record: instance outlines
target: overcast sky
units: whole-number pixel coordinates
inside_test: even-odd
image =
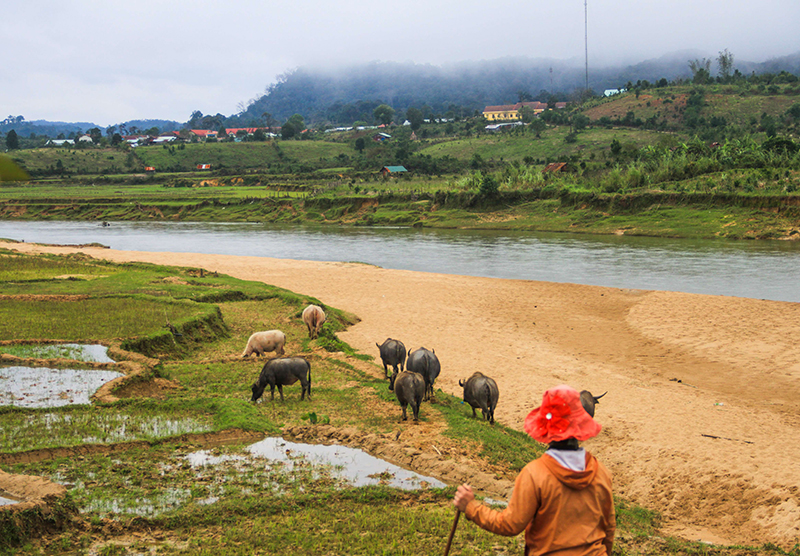
[[[133,119],[153,118],[186,121],[193,110],[230,115],[258,96],[284,72],[303,65],[339,65],[376,60],[435,64],[515,56],[584,60],[584,2],[580,0],[495,0],[489,3],[472,0],[222,0],[11,0],[4,2],[1,33],[3,56],[0,84],[0,117],[22,115],[28,120],[88,121],[105,126]],[[800,51],[800,0],[588,0],[589,67],[623,61],[634,63],[677,51],[696,50],[713,59],[726,47],[736,60],[759,61]]]

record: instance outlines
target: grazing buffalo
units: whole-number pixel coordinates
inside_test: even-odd
[[[309,338],[313,339],[317,338],[322,328],[323,323],[326,321],[326,315],[323,309],[316,305],[310,305],[304,309],[302,313],[302,319],[308,328]]]
[[[499,390],[495,381],[479,372],[476,372],[465,381],[459,379],[459,386],[463,386],[463,398],[472,408],[473,419],[476,415],[476,408],[480,408],[484,419],[489,421],[492,425],[494,422],[494,412],[498,402],[499,396]]]
[[[605,392],[599,396],[593,396],[590,391],[585,390],[580,391],[580,400],[583,407],[586,412],[592,417],[594,417],[595,409],[595,405],[599,403],[599,399],[604,396],[608,392]]]
[[[376,344],[380,351],[380,357],[382,361],[385,373],[385,377],[388,376],[388,365],[392,366],[394,375],[398,372],[398,365],[403,372],[406,359],[406,349],[404,345],[401,341],[388,338],[380,345]]]
[[[407,420],[406,407],[411,404],[414,422],[419,420],[419,410],[426,388],[425,382],[420,374],[405,371],[397,373],[397,378],[390,383],[390,390],[393,389],[402,409],[402,420]],[[394,378],[395,374],[391,376]]]
[[[428,401],[434,394],[433,388],[434,383],[440,372],[440,363],[434,351],[421,347],[415,351],[409,352],[406,364],[406,370],[421,374],[425,382],[425,394],[424,401]]]
[[[255,352],[257,357],[267,352],[274,351],[278,357],[284,355],[284,347],[286,340],[285,334],[279,330],[270,330],[253,333],[248,340],[246,347],[241,356],[248,357]]]
[[[301,400],[308,394],[309,401],[311,397],[311,365],[306,359],[297,357],[270,359],[262,369],[258,381],[251,386],[252,392],[251,401],[255,402],[261,397],[266,386],[270,385],[271,395],[271,400],[274,400],[274,392],[276,385],[282,402],[284,398],[281,387],[293,384],[299,380],[301,384]]]

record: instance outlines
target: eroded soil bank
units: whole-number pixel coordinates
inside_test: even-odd
[[[800,304],[727,297],[469,277],[382,269],[365,265],[195,254],[127,252],[96,248],[47,247],[30,244],[0,243],[4,247],[29,252],[83,252],[102,259],[196,267],[280,286],[307,295],[359,316],[361,321],[339,336],[358,350],[377,357],[376,343],[390,337],[401,339],[411,350],[422,346],[435,349],[443,365],[437,387],[460,397],[458,381],[478,369],[496,379],[501,391],[497,420],[519,430],[527,413],[540,402],[542,391],[561,382],[597,393],[609,391],[598,406],[596,418],[604,427],[600,435],[585,444],[613,471],[617,494],[663,513],[666,533],[714,542],[759,544],[768,540],[788,546],[800,540],[800,443],[800,413],[795,402],[800,394],[800,352],[795,345],[800,333]],[[425,459],[415,455],[415,470],[438,477],[437,473],[416,466]],[[487,495],[499,495],[487,486],[474,482]]]

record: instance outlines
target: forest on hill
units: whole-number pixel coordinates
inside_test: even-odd
[[[0,122],[0,135],[13,130],[21,137],[66,137],[79,135],[91,129],[144,132],[156,129],[161,133],[184,128],[218,129],[223,127],[280,126],[295,114],[301,115],[307,125],[351,125],[356,122],[372,123],[374,109],[381,104],[390,105],[399,117],[412,107],[421,110],[426,117],[449,115],[455,118],[471,117],[488,105],[512,103],[522,100],[548,102],[585,99],[585,69],[582,60],[554,60],[519,56],[492,60],[464,62],[440,66],[410,63],[376,62],[341,68],[323,68],[301,67],[288,71],[267,87],[264,94],[240,104],[240,111],[235,114],[203,114],[187,105],[187,122],[141,118],[105,127],[89,122],[53,122],[41,120],[27,120],[23,115],[9,116]],[[664,80],[678,83],[692,81],[691,63],[708,64],[710,74],[717,74],[718,62],[693,51],[683,51],[625,66],[589,67],[589,96],[601,97],[604,90],[624,87],[638,82],[655,83]],[[779,75],[781,71],[800,76],[800,53],[756,63],[731,59],[735,70],[742,77]]]
[[[419,108],[427,115],[444,115],[449,112],[456,117],[470,116],[488,105],[514,103],[520,100],[537,100],[543,102],[578,100],[585,91],[585,69],[581,59],[571,61],[510,57],[501,59],[437,66],[408,63],[376,62],[340,69],[298,68],[281,76],[277,83],[270,85],[263,96],[253,100],[241,113],[225,120],[230,122],[269,124],[268,119],[283,122],[294,114],[300,114],[311,124],[324,122],[347,125],[359,120],[371,122],[373,109],[381,104],[388,104],[399,114],[411,107]],[[605,89],[624,88],[628,83],[667,81],[688,81],[692,79],[691,61],[710,63],[710,73],[716,73],[717,63],[687,50],[628,66],[589,69],[590,96],[602,96]],[[735,61],[735,68],[742,77],[754,74],[800,73],[800,52],[794,55],[759,63]]]

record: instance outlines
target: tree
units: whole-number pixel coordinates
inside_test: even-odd
[[[523,123],[528,124],[532,123],[536,118],[537,120],[537,115],[536,111],[531,108],[527,106],[523,106],[519,111],[520,116]]]
[[[705,58],[701,59],[689,60],[689,66],[693,76],[692,81],[696,84],[705,84],[711,79],[710,72],[711,61]]]
[[[485,174],[482,178],[480,189],[480,194],[484,196],[490,197],[496,195],[499,189],[499,184],[496,178],[491,174]]]
[[[263,112],[261,116],[265,126],[270,129],[278,123],[271,113],[267,112]]]
[[[299,114],[295,113],[289,118],[287,122],[293,125],[296,129],[298,133],[306,129],[306,125],[303,117]]]
[[[382,104],[373,109],[373,117],[378,121],[385,125],[389,125],[392,121],[395,113],[395,110],[390,106],[386,104]]]
[[[191,114],[190,118],[186,125],[187,127],[195,129],[199,127],[201,123],[204,116],[202,112],[198,110],[194,110]]]
[[[534,132],[536,137],[539,138],[541,137],[541,133],[545,130],[547,126],[546,122],[541,119],[537,117],[529,125],[529,129]]]
[[[409,107],[406,112],[406,118],[409,122],[413,131],[417,131],[421,126],[424,119],[422,111],[413,107]]]
[[[102,137],[102,133],[100,129],[96,127],[88,129],[87,133],[91,138],[94,143],[97,144],[99,143]]]
[[[356,139],[355,144],[355,148],[359,153],[363,153],[363,152],[365,148],[365,141],[363,137],[360,137]]]
[[[8,150],[14,150],[19,148],[19,139],[17,134],[13,128],[6,135],[6,146]]]
[[[117,126],[113,125],[106,128],[106,133],[107,137],[114,137],[112,136],[116,133],[117,127]]]
[[[293,114],[281,128],[281,134],[282,138],[287,139],[297,136],[305,129],[305,125],[304,118],[299,114]]]
[[[575,114],[572,118],[572,126],[575,131],[579,131],[585,129],[590,122],[590,118],[583,114]]]
[[[119,145],[122,141],[122,136],[118,133],[114,133],[111,140],[111,145],[114,146]]]
[[[724,82],[729,82],[731,78],[733,67],[733,62],[734,58],[733,54],[729,52],[727,48],[720,52],[717,60],[719,68],[719,77]]]

